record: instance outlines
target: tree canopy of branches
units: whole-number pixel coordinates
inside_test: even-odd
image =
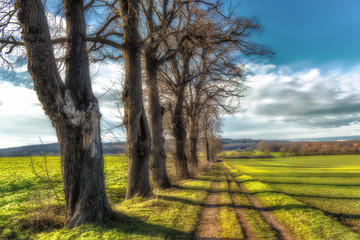
[[[126,198],[152,195],[152,187],[166,188],[172,186],[167,176],[163,118],[164,114],[170,114],[171,124],[165,127],[171,130],[174,139],[176,175],[180,179],[191,177],[189,167],[198,165],[197,153],[199,138],[204,143],[207,161],[214,160],[219,149],[220,115],[236,113],[244,90],[244,72],[240,60],[243,56],[258,55],[271,55],[269,49],[253,41],[252,35],[262,29],[255,19],[236,17],[232,12],[226,13],[218,0],[203,1],[151,0],[87,0],[64,0],[63,10],[58,11],[66,19],[66,35],[61,24],[50,24],[45,21],[54,14],[45,13],[42,0],[18,0],[14,9],[14,0],[2,0],[3,4],[0,9],[2,34],[0,44],[2,64],[11,68],[14,59],[22,59],[21,49],[26,49],[28,68],[34,81],[34,87],[45,110],[57,131],[61,151],[68,226],[75,226],[92,219],[102,219],[111,214],[104,188],[103,162],[99,123],[100,115],[98,103],[92,92],[89,74],[89,62],[123,61],[125,72],[124,86],[122,96],[129,162],[128,179]],[[147,106],[143,101],[143,79],[146,84]],[[97,23],[86,29],[85,19]],[[89,213],[90,203],[96,205],[94,213]],[[190,155],[184,150],[188,140],[190,148]],[[64,80],[61,79],[61,67],[65,67]],[[85,164],[86,171],[81,172],[80,166]],[[90,190],[97,196],[94,201]],[[95,174],[95,179],[88,179]],[[20,28],[23,32],[21,40]]]
[[[196,166],[198,161],[196,156],[199,127],[198,128],[201,111],[215,105],[214,111],[231,114],[235,113],[240,104],[236,104],[243,95],[244,88],[244,71],[239,60],[243,55],[272,55],[269,49],[255,42],[251,38],[252,34],[261,30],[261,26],[254,19],[237,18],[232,15],[224,15],[219,2],[190,1],[185,4],[179,17],[173,34],[166,39],[165,46],[172,46],[173,49],[177,49],[175,57],[162,67],[161,75],[166,93],[172,95],[172,100],[167,104],[171,115],[172,123],[172,136],[174,137],[176,158],[176,168],[178,178],[189,178],[188,159],[185,149],[187,136],[189,133],[191,154],[189,163]],[[189,121],[189,131],[186,131],[185,112]]]

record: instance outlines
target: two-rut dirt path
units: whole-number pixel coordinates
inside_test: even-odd
[[[245,239],[254,240],[258,239],[251,225],[243,211],[243,207],[235,196],[236,192],[233,187],[232,181],[241,189],[242,193],[246,195],[252,205],[252,207],[258,211],[261,216],[270,226],[276,233],[278,239],[289,240],[293,240],[295,239],[283,225],[275,218],[273,214],[260,203],[255,196],[248,192],[244,185],[235,179],[221,161],[220,161],[215,165],[216,173],[212,180],[213,184],[205,203],[199,219],[197,229],[195,233],[194,239],[198,240],[225,239]],[[228,190],[232,203],[231,208],[236,214],[237,218],[237,222],[240,226],[242,231],[242,236],[229,238],[225,238],[221,236],[221,231],[220,212],[221,204],[219,204],[219,194],[220,196],[219,186],[222,181],[228,182]]]

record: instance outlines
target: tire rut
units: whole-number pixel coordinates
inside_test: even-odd
[[[203,208],[197,228],[195,234],[194,239],[199,240],[215,239],[219,239],[219,231],[220,227],[218,219],[220,211],[218,204],[219,200],[219,176],[217,176],[216,180],[213,180],[214,182],[213,186],[207,198]]]
[[[235,177],[227,170],[225,166],[223,166],[226,170],[227,174],[229,174],[234,181],[240,188],[245,195],[246,195],[253,206],[270,225],[277,233],[279,239],[288,240],[294,240],[297,239],[293,237],[285,226],[279,222],[273,214],[265,207],[259,201],[253,194],[251,194],[243,184],[237,181]]]

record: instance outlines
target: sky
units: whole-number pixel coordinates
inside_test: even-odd
[[[359,29],[360,23],[360,0],[239,0],[230,3],[237,6],[236,14],[240,16],[256,17],[263,27],[263,32],[254,36],[257,40],[271,48],[275,54],[271,59],[248,58],[243,61],[246,65],[248,90],[247,95],[241,102],[241,107],[238,113],[233,116],[224,116],[223,131],[222,136],[228,138],[277,139],[294,139],[360,135],[360,33]],[[40,143],[39,136],[45,144],[56,142],[56,134],[49,120],[45,115],[33,89],[31,78],[24,67],[18,71],[14,78],[4,78],[0,80],[0,148],[36,144]],[[94,77],[93,90],[99,98],[103,119],[107,121],[118,121],[113,115],[116,111],[110,94],[103,95],[106,88],[122,74],[121,66],[113,64],[105,64],[101,66],[91,65],[91,72]]]

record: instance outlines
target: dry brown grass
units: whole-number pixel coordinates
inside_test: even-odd
[[[64,207],[55,202],[53,198],[50,194],[42,193],[38,190],[34,191],[34,195],[29,199],[30,206],[26,209],[26,213],[21,217],[17,219],[17,223],[24,229],[30,229],[34,232],[47,232],[56,229],[62,228],[64,221]]]

